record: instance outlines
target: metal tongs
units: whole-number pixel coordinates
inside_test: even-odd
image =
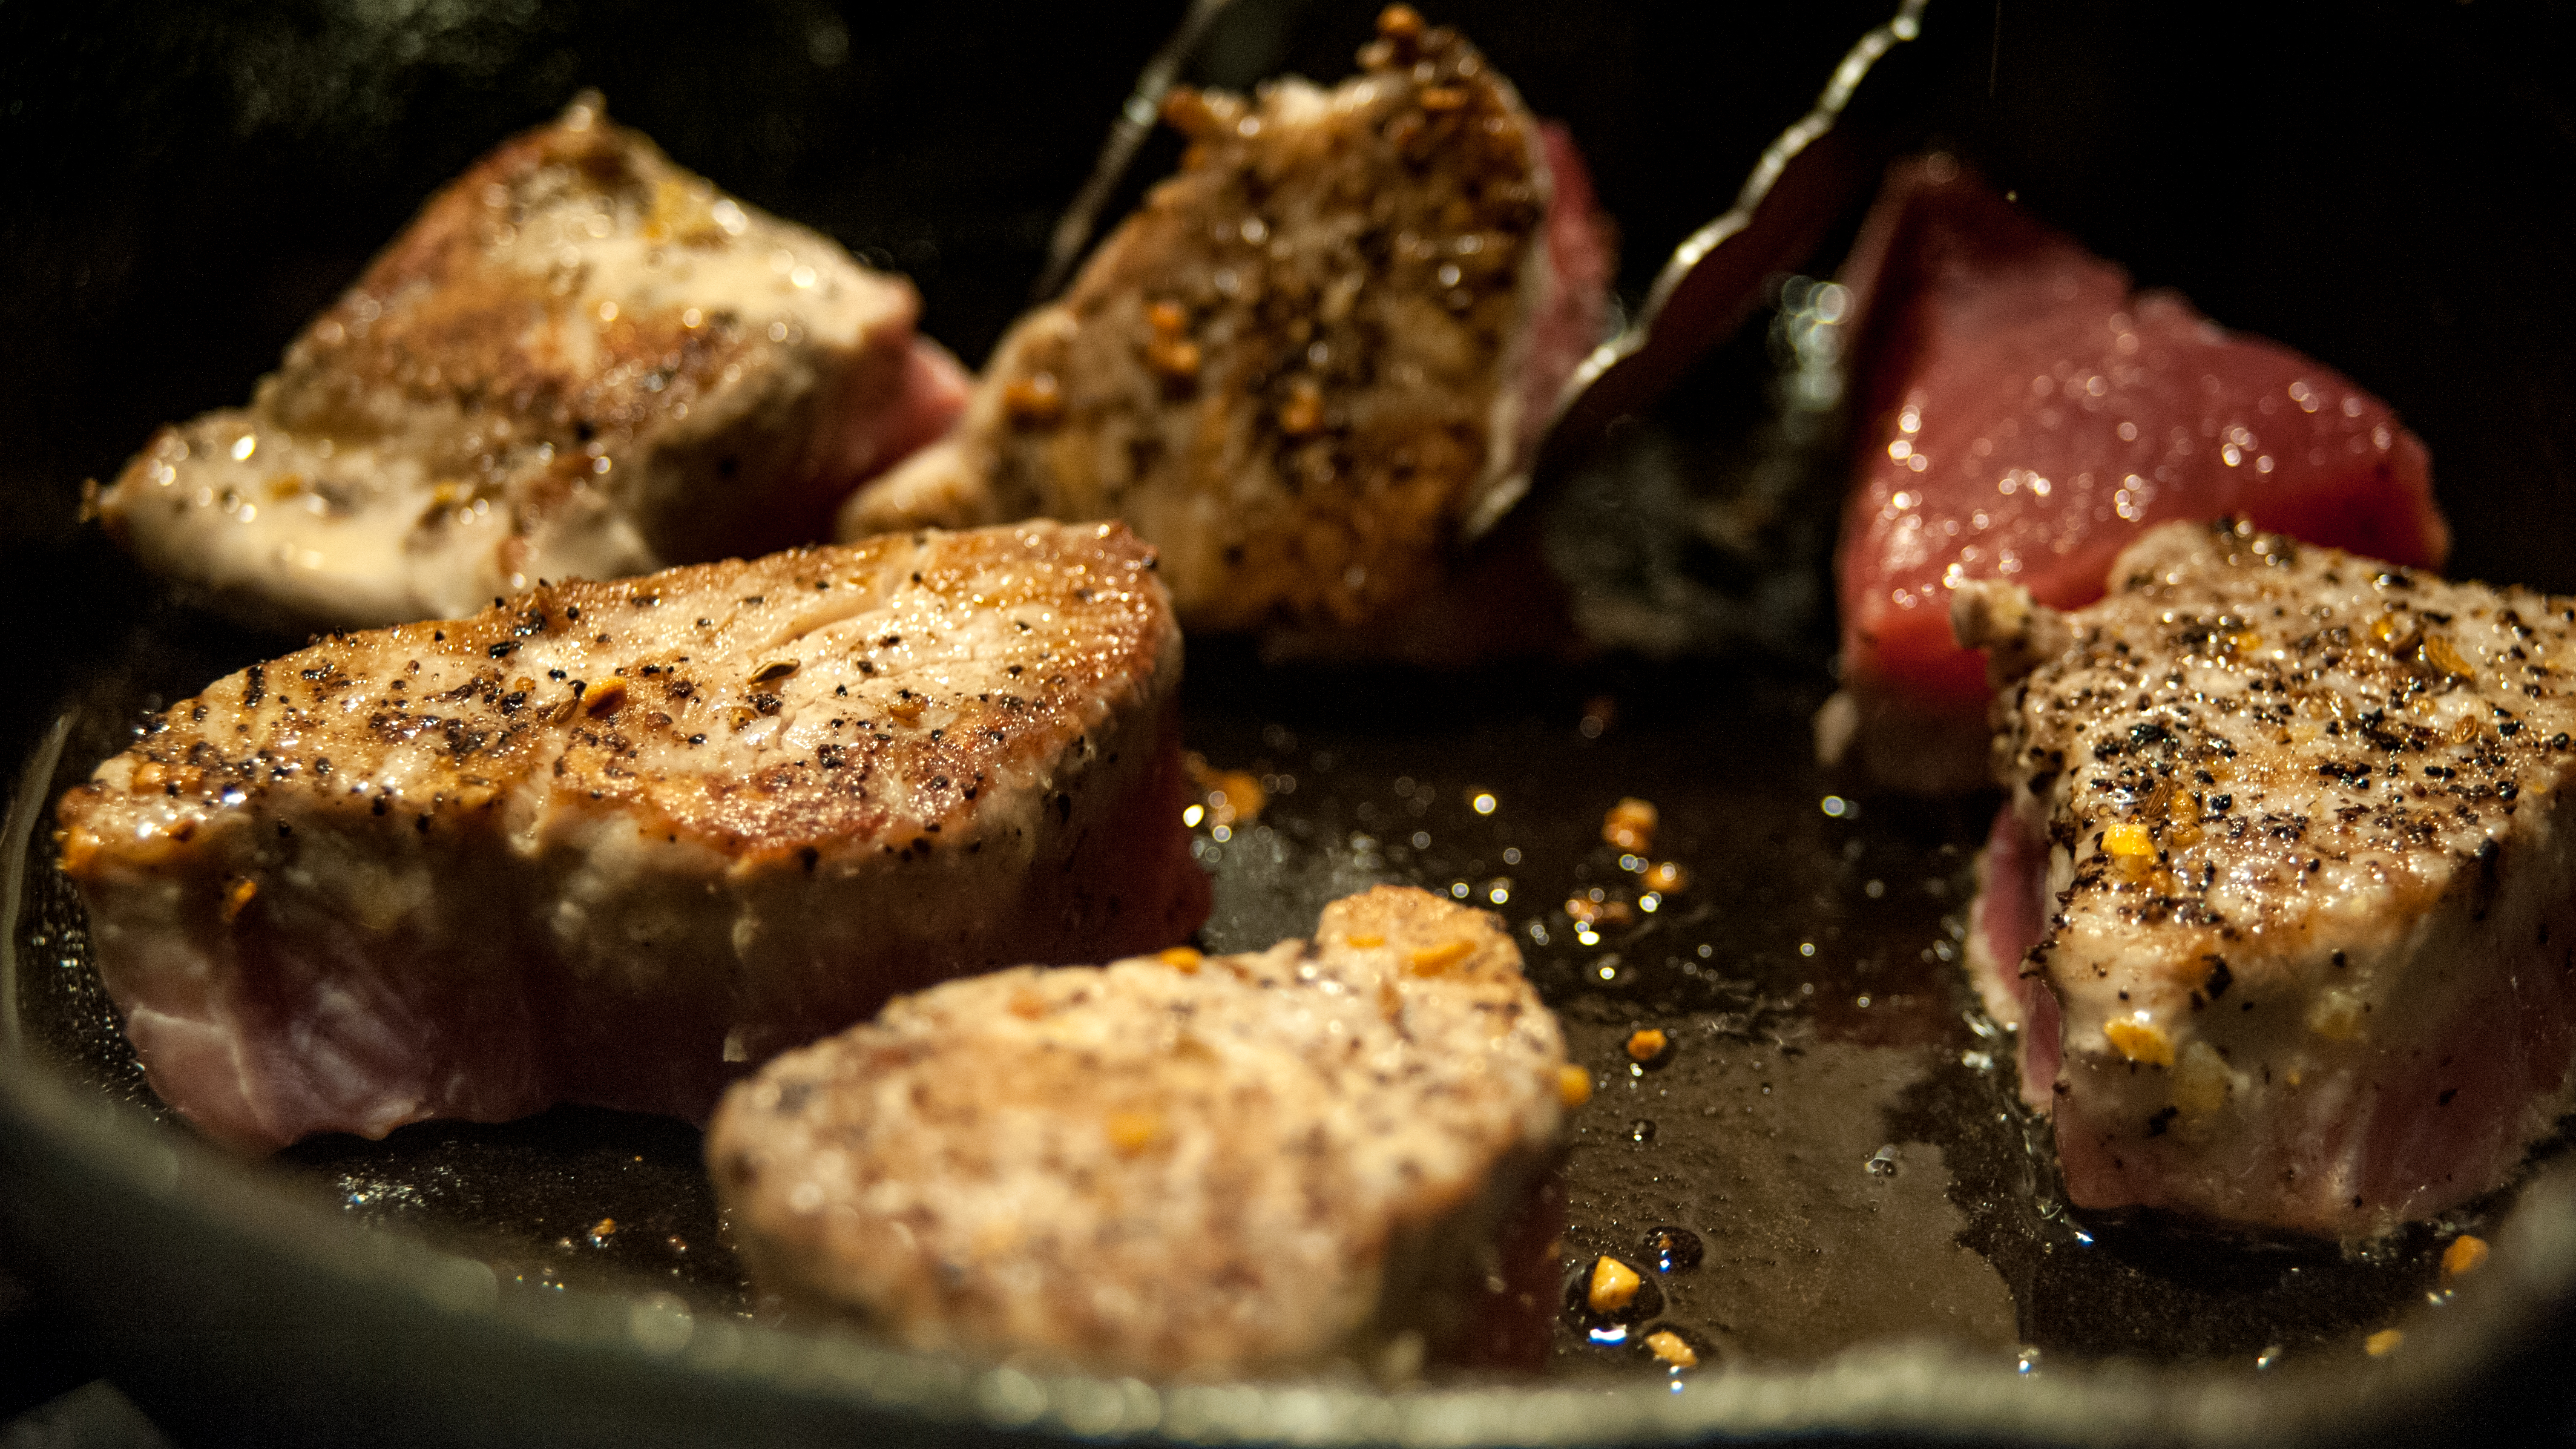
[[[1674,249],[1629,325],[1593,350],[1566,381],[1544,432],[1520,473],[1487,490],[1461,524],[1461,543],[1472,547],[1527,498],[1545,496],[1574,471],[1618,420],[1641,413],[1670,390],[1702,355],[1732,335],[1762,301],[1767,280],[1806,259],[1864,188],[1874,185],[1886,151],[1882,125],[1852,125],[1852,101],[1888,55],[1919,36],[1927,0],[1902,0],[1892,17],[1860,37],[1835,67],[1813,107],[1766,147],[1727,211],[1693,232]],[[1126,181],[1138,152],[1157,124],[1163,99],[1217,21],[1238,0],[1194,0],[1180,26],[1142,70],[1082,191],[1054,228],[1034,299],[1050,299],[1066,285],[1097,232],[1101,214]]]

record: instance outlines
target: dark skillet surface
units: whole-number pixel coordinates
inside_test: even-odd
[[[1430,675],[1395,670],[1265,669],[1241,646],[1193,645],[1190,741],[1219,765],[1292,778],[1259,826],[1206,846],[1219,888],[1209,947],[1240,949],[1308,928],[1321,901],[1374,878],[1493,891],[1603,1090],[1576,1116],[1561,1271],[1671,1224],[1700,1233],[1707,1260],[1664,1280],[1664,1315],[1726,1365],[1803,1365],[1839,1348],[1930,1334],[2007,1377],[2026,1348],[2046,1367],[2116,1354],[2192,1362],[2255,1382],[2255,1354],[2351,1375],[2361,1334],[2394,1322],[2432,1286],[2429,1231],[2360,1258],[2312,1245],[2229,1245],[2149,1222],[2070,1224],[2054,1212],[1947,957],[1981,805],[1909,806],[1815,774],[1804,719],[1829,686],[1819,575],[1834,501],[1831,437],[1765,402],[1772,350],[1756,335],[1731,348],[1559,503],[1547,536],[1596,635],[1637,645],[1589,665]],[[478,23],[384,28],[353,7],[0,17],[1,111],[33,201],[0,221],[16,265],[5,381],[11,603],[31,647],[6,727],[20,752],[66,693],[87,703],[66,767],[86,770],[148,698],[170,699],[271,650],[157,599],[69,521],[74,483],[113,470],[153,423],[240,397],[289,334],[440,179],[581,82],[720,183],[912,270],[929,300],[928,327],[973,359],[1018,306],[1054,207],[1070,193],[1130,74],[1169,16],[943,11],[889,19],[772,5],[739,17],[462,6]],[[2492,6],[2366,6],[2336,28],[2100,8],[1995,17],[1935,10],[1934,80],[1918,131],[1959,144],[2051,218],[2232,324],[2290,339],[2383,392],[2430,442],[2463,573],[2576,588],[2568,233],[2556,186],[2576,171],[2563,14]],[[672,1293],[703,1316],[750,1310],[681,1126],[569,1108],[522,1125],[412,1128],[379,1145],[334,1138],[294,1149],[284,1191],[459,1244],[507,1281]],[[1731,191],[1746,161],[1877,8],[1723,23],[1656,7],[1616,8],[1582,27],[1482,6],[1454,12],[1542,110],[1570,118],[1626,231],[1629,284]],[[1596,835],[1602,809],[1629,793],[1664,807],[1660,846],[1697,881],[1643,924],[1583,945],[1555,906],[1575,890],[1630,882]],[[1338,75],[1364,8],[1258,7],[1218,39],[1209,68],[1232,79],[1288,65]],[[121,1098],[141,1092],[88,977],[62,964],[24,977],[20,1003],[82,1078]],[[157,1375],[92,1316],[73,1313],[167,1423],[242,1408],[184,1374]],[[1551,1314],[1551,1374],[1648,1371]],[[78,962],[76,922],[58,901],[37,920],[28,962]],[[1667,1065],[1632,1076],[1617,1048],[1632,1023],[1664,1026],[1679,1042]],[[77,1300],[83,1272],[52,1263],[40,1285]]]

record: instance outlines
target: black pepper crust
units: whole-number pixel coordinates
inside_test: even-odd
[[[2576,601],[2515,589],[2488,592],[2224,523],[2193,530],[2214,547],[2186,567],[2171,548],[2134,550],[2109,602],[2072,615],[2072,642],[1997,699],[1998,765],[2022,801],[2060,800],[2046,834],[2079,862],[2058,906],[2097,896],[2120,922],[2203,928],[2223,941],[2301,919],[2309,905],[2301,891],[2253,892],[2234,902],[2222,879],[2291,886],[2331,865],[2436,857],[2471,867],[2493,854],[2530,788],[2556,789],[2571,766],[2566,670],[2576,663]],[[2152,849],[2152,868],[2134,869],[2105,848],[2107,830],[2137,826]]]
[[[2052,1113],[2070,1200],[2083,1207],[2159,1206],[2232,1222],[2347,1236],[2373,1235],[2496,1187],[2558,1119],[2576,1082],[2576,824],[2576,697],[2576,600],[2455,582],[2224,523],[2159,526],[2121,555],[2102,602],[2045,621],[2062,644],[2003,684],[1995,703],[1997,775],[2011,792],[1971,934],[1970,969],[1997,1018],[2024,1029],[2024,1096]],[[1983,598],[1953,608],[1963,641],[1988,644],[1984,620],[2012,621],[2027,599]],[[1974,582],[1961,593],[2008,594],[2010,586]]]
[[[1505,79],[1458,33],[1392,5],[1360,57],[1363,74],[1329,93],[1291,79],[1248,99],[1216,91],[1174,90],[1162,114],[1190,140],[1181,168],[1103,243],[1061,300],[1024,318],[1000,344],[957,434],[851,500],[842,536],[921,521],[955,524],[1028,516],[1126,518],[1162,550],[1177,605],[1193,629],[1361,621],[1422,588],[1435,575],[1455,525],[1502,476],[1518,422],[1518,367],[1544,285],[1549,180],[1536,124]]]
[[[971,534],[922,534],[681,569],[630,582],[549,584],[469,618],[342,635],[226,679],[153,719],[121,767],[68,792],[60,807],[66,867],[81,877],[98,855],[149,855],[226,814],[286,803],[328,814],[398,815],[421,832],[468,827],[530,793],[631,815],[644,833],[700,842],[741,860],[862,850],[906,860],[993,813],[985,797],[997,780],[1025,790],[1062,765],[1068,784],[1097,753],[1112,704],[1140,694],[1177,656],[1178,640],[1147,549],[1119,526],[1030,525]],[[873,618],[913,619],[912,634],[858,628]],[[1062,789],[1042,787],[1056,811],[1070,808]]]

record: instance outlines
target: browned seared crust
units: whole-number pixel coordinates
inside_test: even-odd
[[[438,193],[344,295],[306,327],[246,408],[214,412],[157,435],[98,502],[104,522],[152,567],[203,589],[234,612],[270,622],[363,626],[461,614],[547,578],[626,576],[676,563],[764,551],[821,537],[842,490],[890,458],[856,455],[927,440],[874,434],[869,409],[892,410],[904,386],[918,302],[907,282],[864,270],[830,239],[748,207],[671,162],[641,133],[612,124],[588,96],[553,123],[503,144]]]
[[[1508,469],[1523,400],[1514,389],[1547,264],[1543,227],[1550,188],[1535,123],[1510,87],[1462,37],[1395,6],[1361,56],[1364,74],[1329,92],[1294,78],[1267,86],[1254,101],[1218,92],[1174,92],[1164,115],[1191,140],[1182,168],[1101,246],[1061,301],[1026,316],[1001,343],[956,434],[853,498],[842,516],[842,537],[922,522],[951,526],[1019,517],[1124,518],[1160,550],[1177,605],[1191,628],[1358,621],[1415,592],[1433,576],[1456,523]]]
[[[1488,1250],[1495,1221],[1544,1161],[1560,1120],[1561,1033],[1524,978],[1510,937],[1492,917],[1415,889],[1384,887],[1327,906],[1314,939],[1241,956],[1138,958],[1099,968],[1020,969],[948,984],[892,1004],[875,1022],[783,1058],[729,1095],[708,1136],[710,1168],[759,1284],[826,1312],[857,1316],[910,1346],[991,1355],[1027,1352],[1104,1371],[1172,1377],[1283,1370],[1377,1348],[1435,1323],[1451,1276]]]
[[[552,585],[470,618],[345,635],[222,680],[152,722],[144,739],[60,802],[62,861],[88,903],[102,971],[163,1094],[224,1137],[273,1143],[327,1127],[375,1133],[419,1116],[511,1116],[562,1096],[653,1110],[702,1113],[731,1071],[860,1017],[894,991],[1009,961],[1144,948],[1185,936],[1205,910],[1205,884],[1185,853],[1175,726],[1180,640],[1148,551],[1120,526],[1035,523],[980,532],[902,536],[669,571],[633,581]],[[367,1010],[333,1051],[373,1062],[332,1079],[330,1063],[267,1058],[285,1034],[328,1040],[352,995],[403,997]],[[403,1021],[436,1039],[405,1045]]]

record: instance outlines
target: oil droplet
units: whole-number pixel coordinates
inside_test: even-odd
[[[1667,1274],[1697,1267],[1704,1255],[1704,1245],[1697,1234],[1688,1229],[1668,1226],[1657,1226],[1644,1235],[1645,1254],[1659,1272]]]
[[[1628,1137],[1634,1143],[1643,1144],[1652,1142],[1656,1135],[1656,1123],[1647,1119],[1636,1119],[1629,1124]]]

